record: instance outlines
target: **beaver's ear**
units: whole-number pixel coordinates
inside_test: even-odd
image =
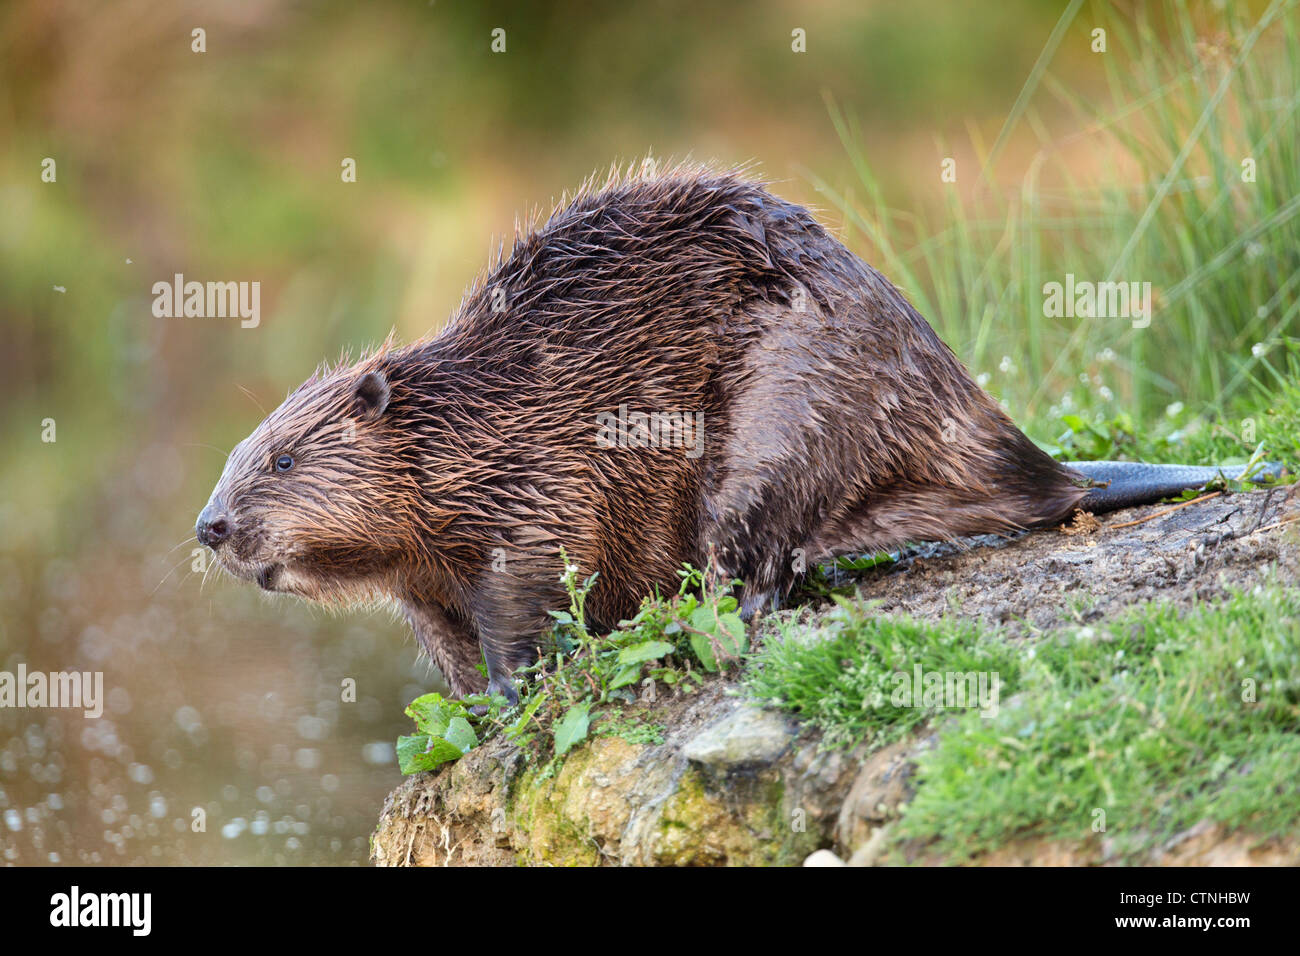
[[[356,383],[355,392],[356,414],[364,420],[373,421],[383,415],[389,403],[391,392],[387,379],[381,371],[370,371],[363,374]]]

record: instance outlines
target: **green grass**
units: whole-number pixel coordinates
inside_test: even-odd
[[[793,712],[822,731],[825,746],[849,746],[865,741],[874,746],[889,744],[942,711],[938,706],[915,706],[895,702],[896,674],[909,675],[917,664],[926,672],[997,672],[1003,689],[1015,685],[1020,670],[1020,651],[974,623],[951,619],[936,623],[874,613],[872,606],[837,598],[839,609],[831,620],[811,629],[794,620],[782,623],[778,637],[770,638],[752,664],[746,687],[758,701]]]
[[[1045,445],[1054,455],[1069,460],[1123,459],[1209,465],[1244,464],[1261,445],[1265,459],[1282,462],[1293,474],[1300,470],[1300,340],[1286,340],[1269,356],[1260,358],[1260,372],[1235,400],[1236,417],[1227,423],[1191,413],[1182,403],[1171,404],[1159,418],[1138,425],[1130,414],[1120,412],[1108,417],[1063,416],[1055,443]]]
[[[1064,628],[1038,641],[1010,644],[1003,633],[954,618],[925,622],[849,605],[814,631],[792,627],[768,644],[753,663],[748,685],[755,698],[795,713],[821,729],[827,746],[883,746],[924,725],[938,731],[937,744],[918,753],[917,792],[891,839],[928,842],[954,863],[1026,835],[1080,841],[1106,836],[1118,855],[1136,854],[1205,819],[1265,836],[1293,831],[1300,819],[1300,591],[1274,585],[1236,594],[1219,605],[1188,608],[1160,603],[1137,607],[1097,626]],[[927,672],[998,671],[1001,702],[991,718],[973,708],[899,707],[889,701],[899,675],[909,675],[916,664]]]
[[[1068,43],[1087,43],[1087,30],[1098,25],[1108,31],[1109,50],[1092,56],[1093,79],[1106,93],[1086,88],[1088,74],[1056,75],[1050,54],[1037,64],[993,151],[971,144],[984,169],[959,169],[957,185],[919,177],[916,197],[902,211],[890,200],[860,145],[865,137],[833,103],[832,117],[852,160],[858,182],[841,191],[813,173],[809,176],[844,217],[847,241],[901,288],[987,387],[1032,434],[1055,439],[1061,416],[1073,413],[1104,423],[1125,411],[1143,432],[1206,431],[1230,446],[1245,446],[1239,403],[1254,387],[1275,388],[1278,350],[1296,337],[1300,300],[1300,26],[1295,0],[1275,0],[1254,20],[1237,5],[1228,5],[1218,29],[1206,29],[1184,2],[1167,3],[1151,14],[1172,24],[1170,43],[1139,12],[1135,19],[1111,6],[1068,24]],[[1092,281],[1151,282],[1155,304],[1150,326],[1140,329],[1119,318],[1051,319],[1044,316],[1044,284],[1063,281],[1067,273]],[[1002,145],[1018,136],[1029,158],[1013,168]],[[1180,403],[1187,409],[1179,426],[1168,427],[1164,410]],[[926,212],[937,189],[943,189],[945,213]],[[1254,182],[1242,178],[1245,158],[1254,160]],[[1058,130],[1060,107],[1072,121]]]
[[[1274,586],[1236,595],[1220,605],[1182,609],[1160,603],[1134,609],[1098,628],[1071,628],[1041,644],[1020,673],[1016,694],[991,721],[965,713],[943,726],[936,747],[918,756],[918,793],[905,812],[895,837],[939,841],[948,859],[959,860],[1025,835],[1081,841],[1109,837],[1119,855],[1138,853],[1205,819],[1264,836],[1295,831],[1300,813],[1300,592]],[[1105,834],[1092,829],[1104,812]]]

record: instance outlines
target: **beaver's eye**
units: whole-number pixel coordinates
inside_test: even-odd
[[[274,463],[274,467],[277,472],[286,472],[292,469],[295,460],[289,455],[285,454],[278,457]]]

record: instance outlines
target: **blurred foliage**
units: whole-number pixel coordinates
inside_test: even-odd
[[[942,195],[942,204],[899,205],[863,147],[861,126],[832,104],[832,115],[858,175],[857,197],[812,174],[862,240],[849,242],[899,285],[994,395],[1028,428],[1051,435],[1063,417],[1103,422],[1128,415],[1139,432],[1162,428],[1165,407],[1182,404],[1221,433],[1270,400],[1278,384],[1271,370],[1296,333],[1300,311],[1300,21],[1295,0],[1275,0],[1258,10],[1233,4],[1210,24],[1201,5],[1174,2],[1139,6],[1132,14],[1113,8],[1062,18],[1067,38],[1103,23],[1107,50],[1095,58],[1106,89],[1088,92],[1054,58],[1035,64],[1004,130],[992,145],[971,133],[971,162],[957,158],[958,183]],[[1147,284],[1154,313],[1140,318],[1106,315],[1048,318],[1045,303],[1048,283],[1066,284],[1067,276],[1089,283]],[[1005,133],[1020,127],[1031,136],[1021,161],[1010,159]],[[1249,452],[1254,439],[1240,433],[1234,450]]]

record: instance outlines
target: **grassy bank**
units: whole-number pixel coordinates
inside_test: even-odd
[[[773,643],[755,660],[751,686],[757,697],[808,719],[825,732],[827,742],[892,741],[921,726],[935,732],[933,747],[918,751],[915,799],[907,806],[892,839],[933,843],[944,858],[957,863],[1025,836],[1065,840],[1112,839],[1111,854],[1140,853],[1205,819],[1265,837],[1294,833],[1300,815],[1300,590],[1276,586],[1234,596],[1222,604],[1187,607],[1155,602],[1094,625],[1065,627],[1038,641],[1014,643],[960,619],[927,622],[871,614],[850,605],[828,641],[791,638]],[[949,710],[942,704],[895,707],[888,698],[896,676],[918,665],[928,673],[983,671],[999,675],[1001,700],[994,708]]]

